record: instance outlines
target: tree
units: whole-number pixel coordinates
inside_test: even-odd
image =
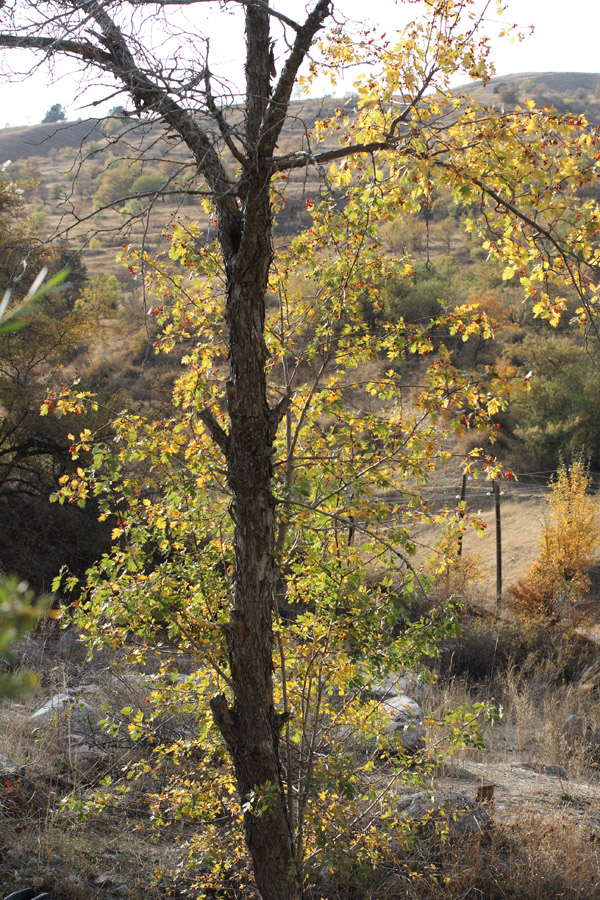
[[[28,588],[28,584],[14,576],[8,577],[0,569],[0,658],[4,663],[11,658],[13,646],[19,637],[33,628],[41,616],[47,612],[47,600],[36,601],[34,594]],[[64,278],[65,272],[61,273],[43,287],[45,272],[43,268],[21,301],[11,305],[11,289],[5,289],[0,306],[0,337],[23,328],[36,303],[51,289],[59,285]],[[37,685],[38,680],[35,674],[29,671],[22,671],[17,675],[4,672],[0,676],[0,698],[13,697]],[[11,208],[17,198],[3,185],[3,202],[0,206],[4,227],[7,208]],[[5,417],[6,411],[0,405],[0,416]]]
[[[226,576],[213,587],[220,601],[200,642],[210,658],[212,641],[224,651],[225,669],[218,665],[219,682],[227,688],[210,699],[213,718],[231,756],[257,889],[264,900],[295,900],[302,895],[302,820],[293,831],[293,758],[284,779],[280,748],[287,719],[276,706],[284,689],[272,672],[286,635],[272,626],[278,586],[278,543],[286,544],[288,510],[307,507],[311,516],[348,525],[366,514],[362,496],[341,514],[313,495],[317,482],[300,478],[303,464],[277,459],[278,434],[286,432],[295,459],[300,448],[293,436],[309,417],[294,395],[298,343],[327,365],[365,339],[346,318],[359,296],[353,273],[360,272],[361,290],[376,293],[367,270],[380,274],[375,220],[417,211],[428,202],[435,182],[452,191],[457,202],[478,205],[465,227],[481,232],[490,254],[504,260],[507,280],[517,271],[539,314],[555,322],[564,302],[546,289],[548,281],[571,282],[581,299],[581,322],[590,321],[598,290],[589,270],[597,265],[597,252],[588,240],[600,223],[594,204],[580,204],[574,218],[575,191],[595,177],[595,137],[583,119],[565,121],[528,106],[513,113],[492,113],[452,94],[449,84],[458,71],[489,80],[488,48],[471,0],[450,0],[428,5],[426,18],[412,24],[393,47],[371,35],[356,38],[334,24],[323,47],[323,62],[334,75],[348,65],[371,64],[369,73],[358,85],[358,110],[346,121],[343,113],[316,124],[292,152],[279,154],[277,148],[303,64],[319,70],[312,56],[320,33],[334,13],[331,0],[315,0],[303,22],[296,21],[260,0],[242,0],[246,38],[245,97],[241,116],[219,92],[207,58],[184,61],[179,40],[174,60],[154,59],[147,40],[139,40],[138,13],[159,20],[166,7],[188,7],[186,0],[132,0],[114,7],[96,0],[23,0],[0,14],[0,45],[64,54],[106,74],[127,92],[139,117],[154,117],[191,155],[217,241],[210,258],[194,259],[180,239],[180,258],[199,267],[209,286],[200,290],[207,315],[217,302],[219,278],[224,287],[223,327],[204,336],[226,344],[229,369],[224,397],[212,393],[219,379],[202,365],[202,349],[186,383],[198,386],[179,394],[190,403],[188,426],[172,433],[186,439],[174,454],[162,447],[160,432],[147,437],[155,458],[192,460],[191,479],[183,478],[190,504],[207,518],[212,499],[195,467],[202,452],[212,459],[211,471],[226,480],[233,528],[230,553],[220,561],[208,534],[208,545],[188,561],[183,540],[164,533],[163,590],[167,626],[184,634],[186,623],[177,595],[179,576],[167,577],[175,562],[185,569],[204,553]],[[320,287],[302,317],[308,323],[322,308],[325,322],[315,335],[300,328],[278,362],[289,376],[276,402],[267,387],[274,343],[285,340],[272,323],[265,332],[268,285],[282,296],[284,324],[288,300],[279,279],[286,265],[274,265],[274,209],[280,185],[295,171],[330,164],[326,195],[318,207],[313,236],[305,235],[293,246],[296,256],[333,253],[308,274]],[[326,421],[328,388],[316,369],[311,396],[322,402],[308,419],[318,438],[313,450],[321,457],[340,430],[347,438],[353,476],[333,491],[339,502],[365,469],[388,474],[388,465],[368,457],[380,448],[385,434],[402,436],[411,451],[431,442],[394,410],[372,431]],[[474,384],[466,384],[446,353],[428,375],[429,387],[420,409],[442,417],[457,405],[472,419],[494,406]],[[314,620],[315,635],[326,620],[335,631],[335,658],[344,658],[344,634],[353,648],[350,608],[359,623],[362,612],[353,606],[334,558],[323,584],[297,561],[297,588],[318,600],[320,589],[337,615]],[[463,335],[489,329],[484,317],[461,310],[445,327]],[[394,336],[402,352],[430,353],[431,340],[409,329]],[[340,542],[339,533],[303,552],[314,560]],[[323,819],[312,824],[316,842],[336,804],[320,805],[310,794]],[[376,394],[396,401],[398,391],[392,370]],[[271,32],[284,28],[289,41],[275,60]],[[106,565],[113,580],[128,564],[118,551]],[[378,591],[359,593],[373,615],[383,602]],[[174,526],[155,510],[151,536]],[[394,461],[406,478],[412,470],[411,452]],[[127,593],[131,581],[123,577],[119,603],[131,614]],[[339,145],[321,148],[319,140],[340,133]],[[204,567],[205,593],[195,592],[198,602],[214,590]],[[240,167],[234,174],[222,162],[226,150]],[[302,706],[287,711],[295,723],[302,718]],[[325,701],[321,678],[316,678],[318,701]],[[282,495],[273,493],[283,470]],[[335,478],[333,460],[322,471]],[[344,790],[349,799],[354,791],[351,778]],[[71,499],[86,487],[70,486]],[[414,474],[422,478],[423,454]],[[358,663],[350,675],[361,681]],[[330,394],[334,405],[345,395]],[[356,556],[351,571],[360,571]]]
[[[596,387],[598,372],[598,355],[595,340],[588,342],[587,349],[579,334],[528,334],[520,343],[507,348],[506,357],[519,364],[521,373],[529,375],[529,390],[516,395],[510,409],[516,433],[523,442],[534,464],[542,468],[558,468],[562,458],[576,458],[582,451],[596,468],[599,462],[600,428],[600,412]]]
[[[98,209],[127,198],[131,191],[131,186],[137,179],[142,164],[138,160],[125,159],[121,160],[113,156],[107,162],[103,176],[93,198],[94,209]]]
[[[52,105],[46,113],[42,121],[43,124],[50,123],[57,123],[66,120],[66,114],[61,104],[57,103]]]
[[[0,394],[2,409],[0,420],[0,519],[3,537],[0,553],[0,567],[25,579],[37,590],[46,590],[56,568],[70,556],[75,567],[83,571],[95,554],[89,552],[88,539],[98,550],[102,545],[99,528],[91,510],[87,513],[70,509],[57,510],[47,502],[59,474],[70,467],[68,427],[66,421],[40,421],[39,409],[49,385],[56,386],[63,378],[63,366],[71,361],[82,343],[89,343],[97,328],[98,316],[105,311],[94,294],[94,281],[78,303],[85,277],[85,269],[75,253],[63,245],[49,246],[41,242],[24,214],[24,202],[16,183],[0,181],[0,294],[7,298],[7,313],[20,307],[39,271],[50,272],[52,290],[44,294],[34,306],[28,305],[27,328],[9,328],[0,335]],[[109,277],[106,287],[114,289]],[[56,278],[62,274],[60,289]],[[70,282],[64,282],[68,270]]]

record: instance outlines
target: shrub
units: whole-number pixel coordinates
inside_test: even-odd
[[[541,552],[526,578],[510,589],[513,608],[519,613],[529,616],[539,616],[556,622],[572,611],[573,604],[584,599],[590,587],[588,571],[599,542],[598,531],[599,520],[597,501],[588,495],[589,477],[586,465],[580,458],[568,466],[561,464],[552,483],[552,490],[549,500],[549,512],[543,531]]]
[[[98,188],[93,199],[93,204],[95,211],[126,197],[130,193],[132,185],[139,173],[140,162],[113,157],[108,162]]]

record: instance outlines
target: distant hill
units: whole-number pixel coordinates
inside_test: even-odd
[[[527,72],[523,73],[516,73],[504,76],[496,76],[491,79],[487,87],[493,93],[493,87],[503,82],[520,84],[525,80],[530,80],[534,86],[544,85],[552,90],[565,94],[581,89],[593,94],[600,84],[600,73],[554,72]]]
[[[76,122],[45,124],[0,130],[0,164],[11,159],[10,175],[28,183],[27,199],[40,235],[61,237],[85,249],[85,260],[91,272],[116,271],[121,281],[128,280],[122,266],[116,266],[115,256],[124,239],[139,244],[143,238],[149,251],[163,245],[163,229],[173,216],[198,218],[198,198],[186,193],[186,179],[194,168],[181,145],[156,124],[140,124],[129,118],[106,120],[92,118]],[[509,109],[531,98],[540,106],[551,104],[561,112],[584,113],[593,124],[600,122],[600,73],[525,73],[494,77],[485,87],[479,81],[461,87],[483,105]],[[291,103],[291,114],[278,144],[283,154],[307,145],[313,121],[331,116],[338,107],[345,105],[351,114],[357,95],[340,98],[302,99]],[[285,184],[285,199],[278,214],[280,233],[295,231],[308,221],[305,199],[317,196],[323,187],[321,174],[310,164],[291,173]],[[132,220],[128,234],[123,233],[124,218],[135,210],[135,200],[127,203],[126,198],[137,176],[142,173],[153,179],[168,179],[172,195],[154,206],[148,220],[143,216]],[[112,176],[116,160],[132,164],[130,175],[109,194],[103,193]],[[237,164],[227,150],[223,160],[233,173]],[[337,146],[336,134],[325,137],[325,146]],[[174,182],[172,173],[179,168],[182,176]],[[93,208],[103,210],[92,217]]]
[[[485,87],[480,83],[467,83],[456,90],[470,92],[481,104],[510,106],[529,98],[534,99],[539,105],[552,104],[560,111],[569,109],[575,113],[584,112],[593,122],[600,121],[600,73],[547,72],[541,73],[530,73],[526,72],[494,77]],[[101,127],[104,120],[91,118],[74,122],[46,124],[0,129],[0,165],[8,159],[14,161],[34,156],[46,158],[67,147],[77,148],[89,141],[106,140]],[[310,121],[322,116],[331,115],[335,107],[344,102],[339,98],[328,97],[321,99],[296,101],[292,103],[292,115],[299,121],[303,119]]]
[[[74,122],[65,122],[0,129],[0,165],[8,159],[15,161],[34,156],[44,158],[54,156],[66,147],[79,148],[87,142],[96,141],[106,142],[106,136],[103,130],[104,119],[90,118]],[[337,107],[344,105],[344,99],[327,96],[322,98],[293,101],[291,105],[291,114],[287,130],[290,134],[295,131],[303,131],[306,123],[309,128],[316,119],[332,115]],[[158,126],[145,126],[135,123],[136,133],[140,134],[140,127],[150,138],[155,138],[159,132]],[[134,123],[134,119],[124,119],[124,128]]]
[[[465,84],[459,89],[468,92],[480,103],[487,106],[504,106],[509,108],[528,99],[533,99],[538,106],[552,105],[560,112],[570,111],[576,114],[585,114],[592,123],[600,122],[600,73],[545,72],[541,73],[529,73],[525,72],[503,76],[496,76],[484,87],[481,82]]]
[[[90,140],[98,140],[104,137],[101,128],[102,120],[96,119],[87,119],[82,121],[45,124],[0,129],[0,165],[8,160],[14,161],[27,158],[32,156],[47,157],[66,147],[78,147]]]
[[[116,270],[121,281],[127,280],[122,266],[116,266],[115,257],[125,239],[134,243],[144,241],[147,248],[154,250],[163,243],[162,232],[173,215],[198,219],[197,197],[186,193],[186,181],[193,169],[188,152],[158,124],[116,117],[111,120],[91,119],[75,122],[44,124],[0,130],[0,165],[11,160],[7,174],[26,183],[26,197],[39,235],[69,240],[74,246],[84,249],[86,263],[91,273]],[[311,164],[291,174],[285,183],[285,200],[278,215],[280,232],[296,231],[301,223],[310,221],[306,208],[306,198],[315,196],[322,188],[321,174]],[[316,120],[331,116],[338,107],[354,103],[353,98],[326,97],[319,99],[303,99],[292,104],[292,113],[279,142],[279,150],[283,153],[307,144],[307,132]],[[154,206],[148,220],[145,216],[136,216],[136,200],[119,202],[127,196],[137,176],[143,174],[168,184],[172,195]],[[114,174],[115,160],[128,170],[111,191],[100,196],[99,189],[107,186]],[[233,172],[238,164],[227,151],[223,162]],[[124,218],[132,215],[130,229],[123,231]],[[336,146],[336,137],[328,136],[329,144]],[[94,217],[90,214],[99,207],[103,208]]]

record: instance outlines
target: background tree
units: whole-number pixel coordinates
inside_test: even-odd
[[[43,124],[50,123],[57,123],[66,120],[66,114],[64,109],[61,104],[57,103],[52,105],[46,113],[42,121]]]
[[[246,52],[243,116],[233,113],[228,95],[220,96],[207,58],[197,58],[198,36],[189,41],[196,54],[187,59],[180,39],[173,59],[158,58],[139,30],[140,14],[158,22],[169,1],[131,0],[116,7],[94,0],[23,0],[0,12],[0,45],[61,53],[104,72],[127,91],[139,116],[153,117],[185,146],[196,166],[198,190],[205,192],[211,225],[217,232],[219,268],[206,271],[225,288],[224,316],[229,370],[224,397],[200,389],[195,395],[194,432],[178,452],[195,460],[212,439],[213,468],[225,473],[233,527],[224,617],[216,616],[214,633],[227,653],[227,668],[219,671],[227,689],[210,700],[213,717],[231,756],[257,888],[263,898],[300,898],[302,877],[280,752],[283,718],[273,677],[276,642],[273,627],[278,570],[276,534],[289,505],[274,495],[278,433],[303,419],[303,406],[294,405],[294,380],[286,380],[278,400],[268,390],[271,333],[265,331],[268,278],[274,274],[273,187],[296,169],[335,163],[329,170],[328,188],[339,194],[340,218],[326,202],[319,208],[317,235],[333,249],[343,233],[355,255],[377,267],[376,223],[368,210],[385,197],[387,215],[415,213],[428,204],[435,184],[452,191],[457,202],[477,206],[465,227],[482,234],[490,254],[504,260],[507,281],[518,271],[525,290],[536,296],[535,311],[555,322],[565,304],[545,289],[548,278],[570,283],[580,298],[582,322],[595,310],[597,282],[588,274],[598,260],[586,237],[600,224],[593,204],[581,204],[577,220],[572,215],[575,191],[595,176],[594,138],[584,120],[562,121],[529,107],[499,116],[453,97],[449,84],[458,72],[489,79],[488,45],[478,32],[481,21],[470,0],[447,0],[427,7],[427,17],[411,25],[391,51],[386,40],[355,36],[334,25],[322,50],[329,73],[369,62],[369,74],[358,84],[358,111],[352,119],[334,117],[308,130],[294,151],[278,154],[277,146],[294,87],[334,9],[330,0],[316,0],[301,23],[258,0],[243,0]],[[328,324],[318,340],[334,348],[338,334],[344,340],[346,251],[331,269],[323,305],[314,297],[313,311],[322,309]],[[460,377],[447,354],[441,359],[442,384],[434,369],[427,409],[453,405],[446,393]],[[488,327],[483,318],[464,309],[448,327],[463,336]],[[272,29],[287,30],[275,76],[272,55]],[[482,404],[478,391],[465,387],[464,404],[474,416]],[[341,140],[338,148],[319,150],[319,137],[339,129]],[[378,433],[361,435],[359,461],[364,467],[368,444],[378,447]],[[429,348],[407,332],[395,336],[399,345]],[[191,483],[193,504],[209,502],[195,477]],[[226,149],[240,167],[233,175],[222,160]],[[186,568],[185,546],[175,542],[176,562]],[[318,580],[300,585],[318,596]],[[310,243],[295,244],[295,254],[305,253]],[[313,503],[311,485],[299,487]],[[334,646],[342,657],[341,631]],[[451,109],[455,113],[440,124],[440,116]],[[332,804],[318,807],[325,819]],[[322,517],[338,516],[325,506]],[[322,394],[318,378],[312,396]],[[128,580],[119,596],[126,600]],[[390,374],[388,390],[396,391]]]
[[[532,460],[545,469],[559,467],[563,456],[575,459],[583,451],[596,469],[600,461],[600,412],[597,393],[598,364],[596,342],[590,339],[587,347],[579,334],[527,334],[523,340],[507,349],[506,357],[519,365],[521,375],[529,374],[529,391],[517,393],[513,400],[510,413],[517,436],[522,439]]]
[[[47,591],[56,568],[70,557],[74,568],[82,571],[102,545],[103,536],[93,512],[66,508],[59,510],[49,504],[48,498],[60,473],[72,467],[68,451],[71,441],[66,421],[39,419],[39,409],[48,386],[61,384],[64,365],[74,358],[80,344],[89,342],[97,327],[100,311],[90,293],[83,295],[81,304],[76,302],[85,281],[85,269],[75,253],[64,246],[49,247],[41,242],[24,216],[22,196],[14,183],[1,181],[0,189],[0,293],[10,299],[7,308],[8,312],[19,307],[28,293],[34,274],[48,270],[51,278],[62,273],[62,282],[29,309],[26,328],[8,329],[0,334],[0,396],[3,408],[0,420],[0,519],[3,537],[0,558],[1,569],[26,579],[36,591]],[[70,272],[70,282],[64,282],[66,271]]]
[[[137,160],[125,159],[121,160],[113,156],[108,161],[93,198],[94,209],[99,209],[120,200],[126,200],[131,191],[132,184],[136,181],[141,169],[141,163]]]

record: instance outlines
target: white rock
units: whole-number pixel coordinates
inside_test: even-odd
[[[435,822],[448,832],[449,836],[456,837],[482,833],[490,829],[492,822],[490,815],[483,807],[463,794],[449,791],[438,791],[432,798],[423,792],[419,792],[406,796],[399,801],[399,810],[406,818],[416,821],[421,821],[423,825]]]
[[[72,692],[67,691],[55,695],[46,703],[30,716],[30,720],[39,723],[45,722],[54,719],[58,721],[63,721],[71,719],[86,720],[94,717],[95,712],[91,706],[82,699]]]
[[[425,734],[422,709],[416,701],[404,695],[398,695],[382,700],[382,707],[390,716],[390,723],[386,730],[387,736],[399,737],[404,747],[410,750],[418,749],[423,745]]]
[[[375,699],[386,699],[400,695],[409,694],[415,690],[416,686],[421,683],[421,678],[418,673],[408,672],[401,672],[397,673],[389,673],[379,681],[375,682],[371,688],[371,692]]]

